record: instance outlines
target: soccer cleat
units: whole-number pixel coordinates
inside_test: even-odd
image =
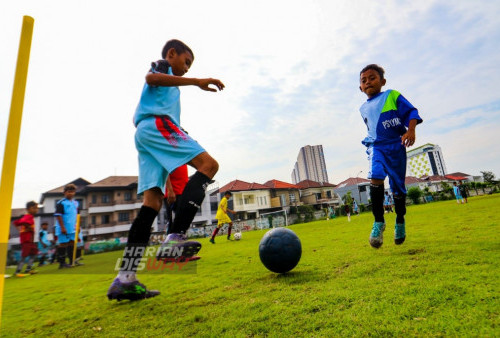
[[[137,281],[132,282],[128,283],[122,283],[118,277],[116,277],[108,290],[107,295],[108,299],[111,300],[115,299],[119,301],[126,299],[133,301],[134,300],[139,300],[149,298],[156,296],[160,294],[160,292],[156,290],[147,290],[146,286]]]
[[[385,229],[385,223],[383,222],[374,222],[372,230],[369,241],[371,246],[375,248],[379,248],[382,246],[383,242],[383,233]]]
[[[29,274],[17,273],[15,273],[15,277],[24,277],[29,276]]]
[[[194,241],[188,241],[185,235],[172,233],[168,235],[164,242],[161,246],[158,252],[157,257],[158,260],[165,259],[178,259],[182,257],[191,257],[197,254],[201,248],[201,243]]]
[[[30,275],[38,273],[38,271],[34,270],[27,270],[26,269],[25,274],[30,274]]]
[[[209,241],[210,243],[215,244],[215,242],[213,238],[212,237]]]
[[[59,267],[59,269],[70,268],[72,268],[72,265],[64,263],[65,264],[60,264]]]
[[[394,240],[396,245],[400,245],[401,244],[405,241],[406,236],[405,229],[405,222],[404,222],[401,224],[396,223],[395,226],[395,235]]]
[[[231,240],[231,237],[229,236],[227,236],[227,240]]]

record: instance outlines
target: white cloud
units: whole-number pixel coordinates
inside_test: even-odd
[[[113,174],[132,175],[138,173],[133,140],[134,128],[131,121],[149,63],[159,58],[162,46],[168,38],[181,38],[193,48],[196,60],[187,76],[220,78],[228,86],[221,94],[205,93],[196,88],[182,88],[182,125],[221,163],[217,178],[222,185],[233,179],[263,182],[274,178],[288,181],[300,146],[323,144],[331,181],[336,182],[356,174],[367,165],[361,141],[365,131],[357,109],[366,98],[357,90],[359,69],[368,63],[380,63],[387,69],[388,87],[397,89],[420,109],[425,123],[417,128],[418,142],[441,144],[450,171],[470,171],[475,174],[489,166],[498,175],[499,161],[488,154],[499,154],[494,142],[486,146],[483,135],[494,136],[489,131],[499,116],[498,111],[485,113],[484,106],[500,99],[493,83],[500,74],[497,58],[499,52],[500,24],[497,19],[500,5],[490,1],[449,3],[441,1],[400,2],[346,1],[193,1],[188,4],[159,1],[117,1],[73,3],[56,0],[2,2],[0,9],[2,57],[0,67],[0,143],[4,140],[22,14],[36,17],[13,206],[19,206],[43,192],[80,176],[94,182]],[[478,158],[473,162],[460,160],[463,153]],[[462,128],[472,118],[481,120],[469,128]],[[468,108],[467,116],[452,114]],[[465,134],[467,142],[458,141]]]

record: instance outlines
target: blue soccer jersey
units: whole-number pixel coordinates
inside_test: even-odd
[[[178,87],[152,86],[145,83],[143,89],[140,100],[133,119],[135,127],[139,124],[139,122],[149,117],[166,115],[178,126],[180,126],[180,91]],[[170,75],[173,75],[172,69],[166,61],[163,60],[153,63],[150,72],[155,73],[162,73]]]
[[[56,212],[53,214],[56,218],[55,231],[57,236],[61,236],[61,227],[57,218],[57,216],[61,216],[64,223],[64,226],[66,230],[67,234],[74,234],[76,230],[77,213],[79,213],[78,206],[78,202],[74,200],[69,200],[64,198],[57,202],[56,207]]]
[[[369,146],[375,144],[386,144],[400,142],[402,135],[406,133],[410,120],[416,119],[418,124],[422,122],[417,109],[398,92],[394,90],[387,90],[369,99],[361,106],[360,110],[363,120],[367,126],[368,131],[368,135],[362,142],[364,145]]]

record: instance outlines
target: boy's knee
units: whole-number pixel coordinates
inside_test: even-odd
[[[217,161],[211,157],[210,157],[205,161],[204,161],[200,168],[197,170],[204,174],[211,179],[212,178],[214,177],[217,172],[219,168],[219,165]]]

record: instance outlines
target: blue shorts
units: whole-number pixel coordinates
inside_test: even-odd
[[[57,240],[57,244],[60,244],[73,243],[75,238],[75,233],[62,234],[62,233],[58,235]]]
[[[149,189],[157,187],[164,193],[168,173],[172,172],[177,168],[187,163],[197,156],[206,151],[201,146],[167,116],[155,116],[143,120],[138,124],[135,136],[135,142],[138,153],[139,168],[138,189],[138,195]]]
[[[389,175],[389,182],[391,190],[394,195],[406,195],[405,179],[406,173],[406,150],[404,146],[397,142],[396,144],[392,144],[371,146],[367,148],[369,167],[368,178],[372,179],[384,180]]]

